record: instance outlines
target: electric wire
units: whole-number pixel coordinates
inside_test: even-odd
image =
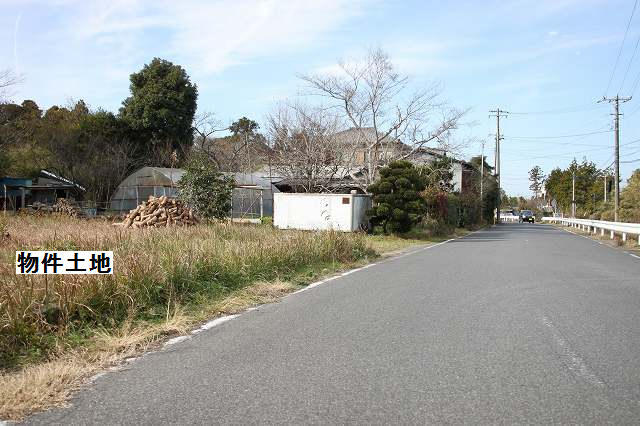
[[[640,35],[639,35],[636,41],[636,43],[630,60],[626,70],[624,74],[622,82],[618,93],[622,92],[623,87],[630,69],[635,58],[636,53],[638,48],[638,46],[640,43]]]
[[[605,167],[601,167],[603,166],[598,167],[599,169],[604,170],[608,169],[612,165],[613,165],[615,154],[616,153],[612,153],[607,160],[600,164],[605,164],[609,163],[610,164]]]
[[[538,111],[524,112],[511,112],[508,114],[519,115],[536,115],[557,114],[568,113],[581,112],[599,109],[604,105],[593,105],[582,107],[572,107],[562,108],[551,110]]]
[[[614,130],[604,130],[602,131],[595,131],[586,133],[565,135],[549,136],[505,136],[505,138],[514,139],[556,139],[576,137],[588,136],[590,135],[608,133],[612,132]]]
[[[575,154],[581,154],[589,152],[599,151],[611,149],[613,147],[600,147],[586,150],[576,151],[564,153],[559,153],[550,155],[536,156],[517,159],[509,161],[526,161],[534,159],[556,158],[559,157],[575,156]],[[621,147],[631,145],[640,142],[640,139],[635,139],[637,140],[630,141],[620,145]],[[519,152],[525,155],[528,153]]]
[[[618,65],[621,55],[628,33],[637,5],[638,1],[639,0],[635,0],[634,4],[623,38],[622,42],[620,46],[616,60],[606,89],[604,93],[605,97],[608,92],[610,87]]]
[[[639,83],[640,83],[640,72],[639,72],[637,77],[632,87],[631,94],[632,97],[637,88]]]

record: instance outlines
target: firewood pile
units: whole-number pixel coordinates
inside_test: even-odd
[[[58,198],[52,209],[54,213],[55,212],[60,213],[67,215],[71,217],[78,217],[81,212],[78,208],[65,198]]]
[[[64,198],[58,198],[55,204],[52,205],[36,201],[29,208],[20,209],[20,213],[23,214],[38,216],[43,216],[54,213],[58,213],[72,217],[78,217],[82,215],[82,211],[71,201]]]
[[[123,222],[114,224],[126,228],[165,227],[176,225],[183,226],[195,225],[198,221],[191,210],[178,200],[170,199],[165,196],[158,197],[150,196],[148,200],[129,212]]]

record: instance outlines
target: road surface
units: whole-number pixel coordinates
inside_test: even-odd
[[[546,225],[505,224],[395,259],[385,261],[247,313],[160,352],[147,355],[124,370],[105,375],[75,397],[70,408],[52,410],[27,419],[31,424],[306,424],[543,423],[640,424],[640,260],[626,253]]]

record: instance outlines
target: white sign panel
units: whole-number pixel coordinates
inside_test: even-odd
[[[60,274],[113,274],[113,251],[16,251],[16,274],[23,275]]]

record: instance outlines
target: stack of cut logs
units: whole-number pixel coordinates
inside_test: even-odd
[[[58,198],[56,202],[53,206],[53,211],[67,215],[71,217],[78,217],[80,211],[70,202],[64,198]]]
[[[182,226],[195,225],[198,221],[191,209],[187,207],[179,201],[174,199],[169,199],[165,196],[157,197],[150,196],[148,201],[144,202],[134,209],[130,211],[122,223],[114,224],[128,228],[159,227],[168,227],[174,225]]]

